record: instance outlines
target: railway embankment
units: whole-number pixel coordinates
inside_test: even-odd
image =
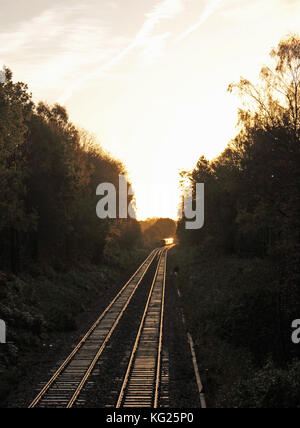
[[[283,302],[279,302],[280,277],[276,266],[269,259],[228,257],[209,254],[204,249],[182,246],[178,246],[169,254],[169,267],[173,272],[176,268],[175,287],[179,289],[181,302],[189,330],[195,342],[196,353],[204,389],[209,407],[258,408],[297,407],[299,403],[300,373],[300,365],[298,359],[286,358],[287,350],[297,351],[291,340],[292,331],[286,298]]]
[[[64,268],[56,270],[48,266],[43,267],[35,267],[19,276],[1,273],[0,278],[0,319],[5,321],[7,328],[7,344],[0,346],[0,372],[1,376],[0,391],[0,407],[9,407],[22,406],[22,397],[26,396],[36,379],[45,371],[45,367],[50,367],[62,356],[71,349],[73,345],[90,326],[99,312],[104,309],[120,288],[145,257],[147,252],[141,250],[128,252],[118,263],[111,264],[107,263],[99,266],[83,264],[71,269]]]

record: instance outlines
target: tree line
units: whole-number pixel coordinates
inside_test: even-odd
[[[238,135],[228,145],[222,154],[211,161],[202,156],[193,171],[182,173],[183,180],[188,180],[195,190],[196,183],[205,183],[205,225],[203,229],[195,231],[185,230],[185,217],[179,222],[178,234],[183,245],[194,245],[201,252],[215,256],[232,255],[247,258],[269,258],[280,277],[277,293],[278,320],[274,320],[278,325],[278,330],[284,329],[284,336],[282,348],[289,347],[291,322],[300,315],[300,167],[300,38],[295,35],[282,40],[276,49],[271,50],[274,67],[263,67],[260,74],[260,84],[254,84],[242,77],[240,82],[231,84],[228,91],[237,92],[243,101],[243,107],[239,110]]]
[[[175,221],[171,219],[167,218],[154,218],[139,222],[140,223],[143,235],[143,241],[145,246],[151,248],[156,247],[161,245],[161,241],[166,238],[175,238],[177,225]]]
[[[66,109],[58,104],[51,106],[42,102],[35,104],[26,84],[19,82],[14,84],[12,72],[5,68],[6,79],[4,83],[0,83],[0,254],[0,269],[9,270],[17,273],[25,269],[33,263],[48,263],[58,267],[72,265],[79,261],[83,262],[100,263],[103,257],[123,248],[134,247],[141,239],[141,232],[138,222],[132,219],[124,220],[99,219],[96,215],[96,206],[99,199],[96,195],[96,188],[100,183],[107,182],[114,184],[118,192],[119,175],[126,174],[124,166],[104,152],[93,136],[82,130],[75,127],[70,121]]]

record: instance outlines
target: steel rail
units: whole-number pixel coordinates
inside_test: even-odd
[[[146,274],[156,255],[160,254],[161,250],[157,249],[151,252],[150,254],[131,277],[111,302],[79,343],[51,378],[48,382],[31,403],[28,408],[34,408],[38,405],[55,382],[71,363],[78,352],[84,345],[116,302],[122,295],[142,269],[148,264],[137,283],[118,316],[102,345],[93,359],[92,362],[68,404],[67,408],[72,407],[78,396],[88,377],[86,373],[91,373],[91,366],[96,364],[108,341],[123,315],[139,285]]]
[[[87,371],[82,380],[78,386],[67,406],[67,408],[71,408],[74,404],[84,386],[92,372],[98,360],[106,346],[107,343],[111,337],[113,333],[129,304],[132,298],[133,298],[134,292],[133,292],[130,296],[122,310],[118,316],[107,336],[104,342],[91,363]],[[134,291],[136,290],[139,284],[138,284],[135,289]]]
[[[126,405],[126,394],[130,388],[130,382],[133,378],[131,389],[136,396],[130,399],[130,407],[140,407],[140,405],[147,407],[158,407],[161,364],[162,344],[164,312],[165,296],[166,270],[166,264],[168,248],[161,252],[157,267],[140,325],[132,351],[117,403],[116,409]],[[140,362],[138,362],[137,355],[143,346],[144,346]],[[156,302],[160,300],[160,313],[157,314]],[[137,365],[135,379],[133,375],[134,365]],[[162,282],[161,284],[160,271],[163,267],[163,271]],[[144,402],[138,402],[137,397],[143,397]],[[161,294],[159,288],[160,283],[162,286]],[[144,343],[140,344],[144,335]],[[155,324],[159,324],[157,329]]]
[[[159,341],[159,346],[157,360],[157,365],[156,384],[155,391],[154,404],[154,408],[158,408],[159,400],[159,391],[161,372],[161,360],[162,356],[163,334],[164,314],[165,306],[165,302],[166,280],[167,258],[167,249],[164,264],[164,268],[163,289],[162,293],[161,314],[160,326]]]

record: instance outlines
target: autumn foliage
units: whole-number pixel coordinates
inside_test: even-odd
[[[35,263],[50,264],[58,267],[72,265],[81,262],[100,263],[108,246],[107,253],[112,254],[114,250],[124,247],[135,245],[140,238],[139,226],[135,220],[99,220],[96,215],[96,206],[97,202],[96,189],[100,183],[107,182],[114,184],[118,190],[119,175],[126,173],[123,165],[106,154],[92,136],[86,132],[78,129],[70,122],[66,109],[59,105],[50,106],[44,103],[34,104],[26,86],[22,83],[14,83],[11,71],[6,69],[6,83],[0,85],[0,265],[0,269],[11,270],[16,273]]]

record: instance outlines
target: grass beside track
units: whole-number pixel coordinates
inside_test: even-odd
[[[108,295],[113,297],[130,276],[147,256],[147,251],[142,250],[138,251],[129,251],[112,264],[107,263],[99,266],[83,264],[69,270],[63,270],[57,271],[48,266],[42,267],[36,266],[32,267],[31,271],[18,276],[0,272],[0,318],[6,321],[8,334],[8,345],[0,345],[0,407],[4,406],[9,395],[19,384],[28,369],[34,365],[47,350],[57,335],[63,332],[73,332],[78,329],[77,320],[78,315],[89,309],[95,299],[103,299],[109,303]]]
[[[296,360],[279,365],[278,358],[279,349],[277,292],[278,286],[278,276],[275,266],[266,260],[256,259],[241,259],[230,257],[213,258],[204,256],[198,249],[178,246],[169,253],[169,263],[170,269],[180,268],[175,282],[182,295],[182,302],[189,329],[194,339],[199,367],[209,407],[249,408],[300,407],[300,363]]]

